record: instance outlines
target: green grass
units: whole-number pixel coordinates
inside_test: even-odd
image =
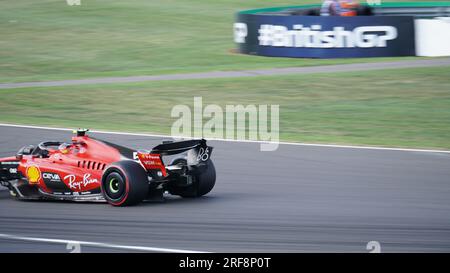
[[[297,5],[321,2],[317,0],[284,0],[280,1],[244,0],[166,0],[162,1],[140,0],[127,1],[119,0],[81,0],[81,6],[68,6],[64,0],[1,0],[0,5],[0,82],[39,81],[111,76],[143,75],[208,71],[319,65],[342,63],[382,61],[388,58],[323,60],[304,59],[272,58],[240,55],[231,52],[235,47],[232,37],[232,25],[235,13],[240,10],[265,7]]]
[[[58,87],[50,88],[31,88],[0,90],[0,122],[71,127],[88,127],[94,129],[102,129],[137,132],[170,133],[170,128],[175,119],[170,117],[172,106],[179,104],[186,104],[192,107],[194,96],[202,96],[204,105],[212,103],[223,106],[227,104],[280,104],[280,128],[282,140],[310,142],[450,149],[450,67],[439,67],[345,73],[226,79],[192,80],[127,84]]]

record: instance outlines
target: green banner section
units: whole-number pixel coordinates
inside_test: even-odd
[[[397,8],[395,7],[402,8],[409,7],[413,8],[422,7],[450,7],[450,2],[446,1],[447,2],[430,1],[432,2],[393,2],[383,3],[379,5],[373,5],[374,7],[381,8]],[[260,13],[275,12],[279,12],[288,9],[305,9],[318,7],[322,4],[312,4],[310,5],[290,6],[276,7],[257,9],[248,10],[240,11],[239,14],[253,14]]]

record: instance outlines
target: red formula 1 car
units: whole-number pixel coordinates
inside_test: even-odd
[[[0,184],[10,189],[11,195],[19,199],[32,200],[41,199],[83,201],[106,201],[112,205],[117,206],[133,205],[148,199],[162,199],[164,192],[185,197],[198,197],[206,194],[211,191],[215,184],[216,177],[215,168],[210,158],[213,147],[206,146],[206,140],[169,141],[154,147],[151,151],[145,150],[134,150],[105,141],[93,138],[86,135],[87,130],[78,130],[71,143],[53,142],[43,142],[35,146],[31,145],[21,148],[14,157],[0,158]],[[163,158],[173,158],[169,165],[164,164]]]

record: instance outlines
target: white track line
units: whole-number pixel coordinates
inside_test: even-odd
[[[450,154],[449,150],[416,149],[404,148],[386,147],[364,146],[343,145],[325,144],[308,143],[286,142],[278,142],[279,145],[307,146],[318,147],[335,148],[358,149],[377,150],[411,152],[438,153],[443,153]],[[176,136],[165,135],[159,134],[137,133],[120,132],[110,131],[105,131],[91,130],[90,132],[94,133],[107,134],[118,135],[141,136],[149,137],[170,138],[176,138]],[[26,125],[10,124],[0,123],[0,126],[7,127],[13,127],[31,129],[49,130],[66,131],[73,131],[73,129],[68,128],[52,127],[38,126]],[[273,142],[252,140],[235,140],[231,139],[211,138],[206,139],[209,140],[227,142],[255,143],[263,144],[264,143],[268,144],[272,143],[277,144]],[[181,138],[187,138],[185,137],[178,137]]]
[[[85,246],[105,248],[127,250],[141,251],[148,252],[155,252],[178,253],[206,253],[206,252],[187,250],[175,249],[167,248],[149,247],[137,246],[119,245],[107,243],[92,242],[84,241],[67,240],[59,239],[54,239],[34,237],[28,237],[6,234],[0,234],[0,238],[12,240],[28,241],[35,242],[53,243],[56,244],[78,244],[81,246]]]

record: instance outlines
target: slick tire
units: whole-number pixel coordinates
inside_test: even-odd
[[[114,206],[128,206],[135,205],[143,201],[148,196],[148,177],[146,172],[140,164],[134,161],[128,160],[119,161],[112,164],[107,168],[102,177],[102,184],[101,182],[102,194],[108,203]]]
[[[170,189],[169,192],[174,195],[178,195],[184,198],[192,198],[199,197],[205,195],[211,191],[215,185],[216,178],[216,174],[215,167],[212,161],[208,160],[206,163],[206,167],[204,171],[194,176],[192,185],[185,187],[178,187]],[[184,160],[182,159],[177,159],[175,162],[179,160]]]

